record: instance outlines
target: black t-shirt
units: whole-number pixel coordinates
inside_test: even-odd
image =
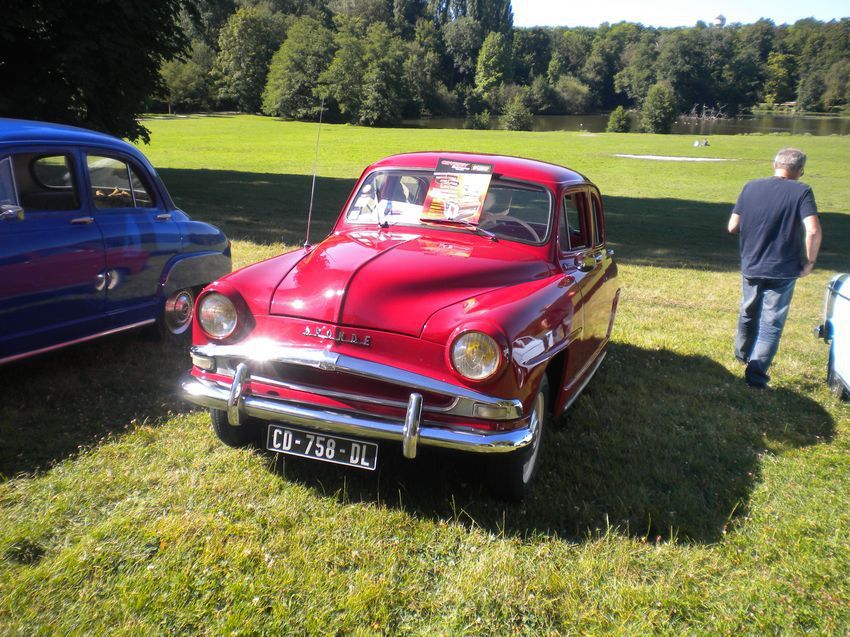
[[[772,177],[750,181],[745,185],[732,212],[740,216],[740,241],[741,269],[744,276],[770,278],[797,278],[801,272],[802,220],[806,217],[818,214],[811,187],[795,180]]]

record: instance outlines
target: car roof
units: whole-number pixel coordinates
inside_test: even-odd
[[[439,159],[447,159],[455,161],[491,164],[494,166],[494,173],[500,177],[541,183],[553,187],[557,185],[576,183],[590,183],[582,174],[565,167],[533,159],[482,153],[465,153],[449,151],[429,151],[399,154],[384,158],[374,163],[370,168],[421,168],[432,170],[436,168]]]
[[[128,153],[144,161],[142,154],[136,147],[116,137],[99,132],[77,127],[31,120],[0,118],[0,146],[25,143],[30,144],[37,143],[83,145],[91,145],[110,148],[117,151]]]

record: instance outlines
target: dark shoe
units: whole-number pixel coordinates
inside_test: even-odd
[[[756,383],[748,381],[745,381],[748,387],[751,389],[760,391],[765,390],[768,388],[767,384]]]

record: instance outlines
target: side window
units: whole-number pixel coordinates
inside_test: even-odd
[[[18,190],[19,203],[27,212],[50,211],[67,211],[80,209],[80,202],[76,189],[74,174],[74,162],[71,156],[66,154],[55,154],[49,155],[33,153],[15,155],[11,157],[13,178]]]
[[[587,204],[586,193],[582,191],[565,194],[561,223],[559,227],[559,243],[561,251],[568,251],[587,248],[591,246],[591,235],[587,222]]]
[[[593,215],[593,224],[594,246],[598,246],[603,244],[605,240],[604,231],[604,223],[602,202],[597,192],[592,192],[591,196]]]
[[[17,205],[18,202],[12,170],[11,159],[7,157],[0,161],[0,205]]]
[[[88,155],[87,162],[93,199],[96,208],[101,209],[142,207],[140,208],[154,207],[154,200],[134,166],[114,158],[92,155]]]

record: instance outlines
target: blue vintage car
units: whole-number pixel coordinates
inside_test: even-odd
[[[194,295],[206,284],[231,271],[230,244],[218,227],[192,220],[174,204],[154,168],[136,147],[110,136],[78,128],[23,120],[0,119],[0,364],[121,330],[157,323],[165,335],[179,336],[190,331]]]
[[[826,291],[824,309],[824,322],[816,328],[816,334],[830,344],[827,379],[831,390],[839,397],[846,400],[850,397],[850,274],[838,274],[831,279]]]

